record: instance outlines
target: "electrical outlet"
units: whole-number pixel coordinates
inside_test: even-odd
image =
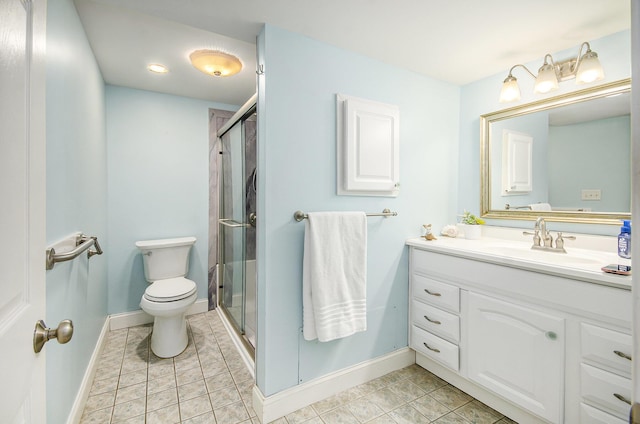
[[[601,190],[599,189],[582,189],[581,192],[581,200],[590,201],[594,201],[601,200]]]

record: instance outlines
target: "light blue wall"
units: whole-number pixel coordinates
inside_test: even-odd
[[[492,137],[490,162],[491,166],[492,184],[491,188],[492,198],[492,209],[503,209],[507,203],[513,206],[522,206],[534,203],[548,202],[548,170],[547,164],[549,137],[548,124],[548,113],[543,112],[535,114],[529,114],[507,120],[499,121],[491,124]],[[503,130],[515,131],[532,137],[532,192],[505,195],[502,190],[503,154],[504,143]],[[470,207],[463,205],[463,209]]]
[[[106,153],[104,86],[102,78],[75,9],[71,0],[56,0],[48,3],[47,32],[47,111],[47,245],[51,244],[79,230],[97,237],[103,247],[108,246],[107,236]],[[57,264],[46,274],[46,323],[53,328],[63,319],[72,319],[75,327],[72,340],[63,346],[52,341],[45,346],[47,365],[47,417],[49,424],[66,422],[107,315],[107,259],[110,253],[107,248],[104,255],[93,257],[89,262],[85,254],[72,261]]]
[[[436,229],[454,220],[456,194],[459,88],[349,52],[267,25],[258,40],[259,60],[264,64],[265,74],[259,78],[258,171],[258,286],[257,385],[266,396],[325,374],[387,353],[407,345],[408,255],[404,243],[407,238],[419,235],[421,224],[432,223]],[[292,216],[294,211],[350,210],[379,211],[385,208],[396,210],[400,216],[392,218],[369,218],[368,230],[367,331],[341,340],[325,343],[304,341],[301,334],[302,316],[302,263],[304,224],[296,222]],[[398,105],[400,109],[400,194],[397,198],[336,196],[336,93]]]
[[[235,106],[115,86],[106,85],[109,241],[109,314],[138,310],[141,297],[147,286],[144,276],[141,256],[134,243],[141,240],[188,236],[194,236],[198,239],[191,253],[189,277],[198,284],[198,299],[207,299],[207,291],[209,156],[209,108],[236,110]]]
[[[503,80],[508,75],[508,67],[503,72],[461,87],[461,96],[459,157],[460,173],[457,191],[459,205],[473,205],[473,212],[479,212],[480,207],[479,154],[480,126],[479,119],[480,115],[512,107],[553,96],[586,88],[587,86],[576,86],[573,81],[563,82],[558,90],[545,95],[537,95],[533,93],[533,79],[522,69],[514,71],[520,86],[522,97],[520,101],[503,104],[499,103],[498,99]],[[605,73],[605,79],[597,83],[612,82],[631,77],[631,56],[630,31],[623,31],[597,40],[589,40],[592,50],[597,52]],[[556,230],[611,235],[618,235],[618,226],[606,226],[562,223],[554,223],[552,229]],[[524,221],[489,220],[488,224],[495,225],[532,228],[532,223]],[[575,57],[579,46],[565,51],[551,53],[559,59]],[[541,52],[540,59],[526,64],[529,69],[536,70],[541,64],[545,52]]]
[[[631,175],[630,126],[630,116],[626,115],[577,124],[550,127],[549,164],[550,181],[562,182],[551,185],[549,198],[552,205],[562,207],[576,207],[591,208],[595,211],[607,211],[611,212],[631,210],[631,188],[629,175]],[[602,199],[597,201],[581,201],[581,189],[602,189]],[[566,178],[567,174],[578,178]],[[572,157],[568,162],[565,158]]]

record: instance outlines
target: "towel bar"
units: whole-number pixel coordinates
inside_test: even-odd
[[[97,237],[93,236],[88,236],[81,234],[76,237],[76,246],[73,250],[63,253],[57,254],[53,248],[48,248],[46,251],[46,270],[52,270],[56,262],[62,262],[71,260],[77,257],[92,246],[95,246],[95,250],[89,250],[87,255],[89,259],[94,255],[101,255],[103,252],[98,242]]]
[[[366,216],[381,216],[385,217],[396,216],[398,215],[398,213],[394,211],[393,213],[389,208],[385,208],[381,213],[366,213]],[[308,218],[308,215],[302,211],[298,210],[299,211],[294,212],[294,219],[299,222],[303,220]]]

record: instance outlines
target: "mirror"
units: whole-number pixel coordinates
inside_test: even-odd
[[[481,216],[485,218],[512,219],[533,219],[543,215],[546,220],[582,223],[617,224],[623,219],[631,219],[630,78],[620,81],[586,89],[491,113],[481,116]]]

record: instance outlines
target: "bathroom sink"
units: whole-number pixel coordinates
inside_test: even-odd
[[[531,249],[531,246],[520,244],[522,243],[489,243],[484,246],[482,251],[487,253],[537,262],[547,263],[555,265],[577,266],[582,265],[597,265],[603,263],[603,259],[597,255],[592,255],[574,251],[568,249],[566,253]]]

